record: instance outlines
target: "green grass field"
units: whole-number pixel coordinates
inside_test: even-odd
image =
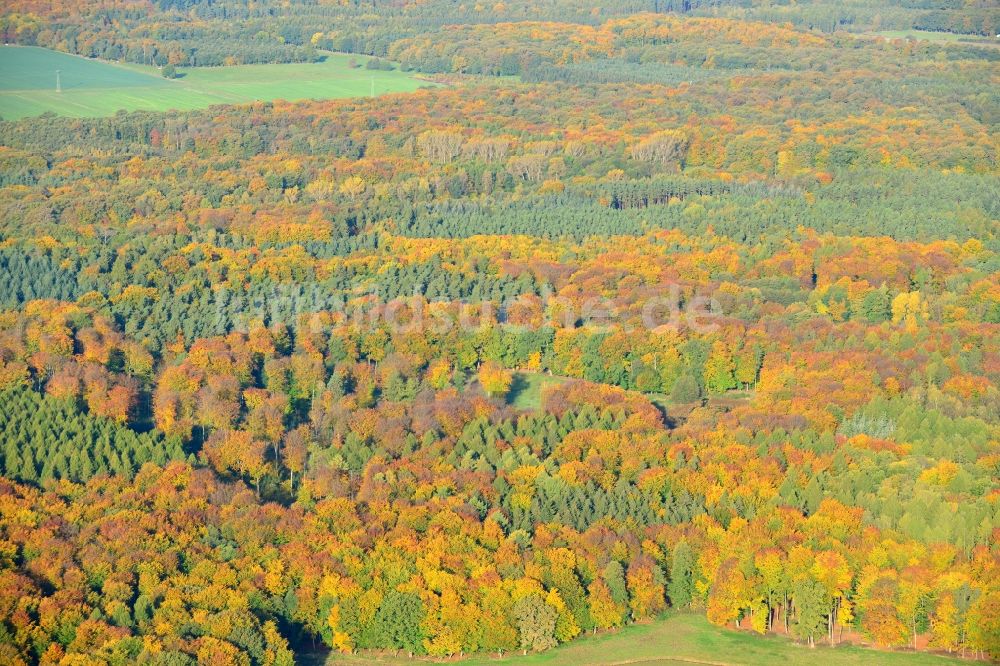
[[[46,112],[75,117],[108,116],[122,110],[183,110],[201,108],[216,104],[235,104],[255,101],[317,99],[369,96],[374,86],[375,94],[413,91],[429,83],[399,71],[377,71],[364,69],[365,57],[356,57],[358,68],[348,66],[352,56],[328,53],[321,63],[265,65],[180,69],[181,78],[165,80],[155,67],[98,61],[35,47],[1,46],[0,51],[0,118],[11,119],[39,115]],[[56,70],[60,70],[62,93],[56,91]]]
[[[944,666],[963,662],[932,654],[878,651],[851,646],[809,648],[782,637],[754,635],[746,632],[729,631],[710,625],[701,614],[677,614],[651,624],[628,627],[616,633],[582,637],[556,649],[544,653],[522,656],[518,653],[504,658],[477,657],[455,663],[470,666],[493,664],[564,666],[585,666],[595,664],[660,664],[664,665],[695,664],[770,666],[781,664],[808,666],[846,666],[872,664],[883,666]],[[332,654],[327,661],[328,666],[361,666],[374,663],[401,664],[420,663],[404,658],[366,656],[358,657]]]
[[[570,380],[566,378],[538,373],[524,372],[519,372],[514,374],[510,390],[507,396],[507,402],[515,408],[525,410],[536,410],[541,408],[542,389],[547,386],[560,384]]]

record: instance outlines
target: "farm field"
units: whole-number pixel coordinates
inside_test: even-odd
[[[254,65],[213,68],[180,69],[178,79],[165,80],[155,67],[97,61],[40,48],[0,46],[0,118],[8,120],[39,115],[48,112],[71,117],[95,117],[112,115],[120,110],[190,110],[218,104],[236,104],[256,101],[318,99],[366,96],[398,92],[409,92],[429,84],[404,72],[364,70],[365,58],[357,57],[358,69],[350,66],[351,56],[331,53],[320,63]],[[62,93],[56,91],[56,70],[60,72]]]
[[[467,666],[494,664],[564,666],[583,666],[593,664],[654,664],[668,666],[683,664],[737,664],[751,666],[772,664],[846,666],[857,664],[879,664],[883,666],[944,666],[961,661],[927,653],[887,652],[846,645],[833,648],[820,646],[814,649],[778,636],[762,637],[745,632],[732,631],[713,626],[702,616],[683,612],[648,624],[632,625],[617,632],[579,638],[564,646],[542,653],[523,656],[518,652],[504,658],[475,657],[455,663]],[[420,663],[410,659],[387,656],[348,656],[334,653],[326,661],[327,666],[362,666],[375,663],[398,664]]]

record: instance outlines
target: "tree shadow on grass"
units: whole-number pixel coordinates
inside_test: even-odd
[[[524,392],[530,390],[531,385],[522,374],[514,374],[511,384],[506,396],[506,400],[507,404],[515,404]]]

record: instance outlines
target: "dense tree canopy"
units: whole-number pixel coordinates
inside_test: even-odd
[[[0,662],[54,664],[87,656],[110,663],[291,664],[296,650],[315,641],[341,651],[389,650],[436,657],[542,649],[678,608],[694,608],[717,624],[789,635],[809,645],[853,640],[999,658],[1000,188],[996,70],[1000,50],[981,43],[889,41],[859,34],[889,27],[992,33],[997,13],[990,3],[657,1],[453,3],[157,2],[73,3],[16,1],[0,17],[5,39],[114,59],[184,66],[314,59],[328,48],[378,55],[440,77],[446,87],[375,99],[256,104],[176,114],[133,113],[100,119],[37,117],[0,126]]]
[[[520,37],[537,40],[529,34],[554,22],[567,22],[555,31],[570,38],[560,59],[584,59],[589,49],[600,51],[611,43],[593,32],[608,20],[629,43],[644,35],[629,28],[635,14],[655,16],[658,29],[643,36],[671,42],[692,27],[692,33],[715,38],[728,33],[745,46],[773,46],[788,36],[797,44],[822,42],[814,37],[796,36],[791,29],[824,33],[913,29],[992,37],[1000,30],[1000,12],[994,3],[982,1],[861,0],[848,3],[818,0],[790,3],[753,3],[746,0],[512,0],[498,3],[457,3],[452,0],[386,3],[364,2],[243,2],[236,0],[124,0],[113,2],[13,0],[5,4],[0,22],[4,42],[38,45],[92,57],[158,65],[211,66],[268,62],[303,62],[318,59],[323,49],[379,55],[420,48],[419,61],[430,71],[448,71],[453,67],[471,67],[489,74],[512,74],[537,65],[537,54],[521,49]],[[456,26],[481,41],[468,42],[454,37]],[[501,31],[504,39],[481,39]],[[752,21],[758,26],[749,30],[743,21]],[[436,32],[451,33],[444,41]]]

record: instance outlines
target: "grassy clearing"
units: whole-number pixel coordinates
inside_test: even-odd
[[[510,390],[507,395],[507,404],[521,410],[539,410],[542,406],[542,392],[544,388],[575,380],[567,377],[528,372],[515,372]],[[687,418],[694,409],[702,406],[702,402],[680,404],[672,401],[668,395],[657,393],[644,393],[632,392],[643,397],[660,410],[670,427]],[[739,390],[708,398],[705,402],[706,407],[722,411],[728,411],[737,405],[753,398],[754,392]]]
[[[538,373],[520,372],[514,374],[512,384],[507,396],[507,402],[515,408],[525,410],[536,410],[541,408],[542,391],[545,387],[564,383],[571,380],[567,378]]]
[[[943,666],[961,663],[960,660],[924,653],[886,652],[851,646],[809,648],[782,637],[757,635],[727,630],[710,625],[701,614],[676,614],[652,624],[628,627],[616,633],[579,638],[557,649],[524,657],[519,654],[508,656],[503,659],[484,657],[471,658],[457,663],[467,666],[508,663],[514,666],[581,666],[593,664],[660,664],[668,666],[683,664],[730,664],[770,666],[777,664],[812,666],[847,666],[869,664],[884,666]],[[421,662],[404,658],[382,657],[356,657],[334,654],[326,661],[329,666],[351,665],[358,666],[375,663],[400,664],[413,664]]]
[[[364,56],[354,58],[361,67],[350,67],[351,55],[328,53],[321,63],[266,65],[181,69],[179,79],[165,80],[155,67],[97,61],[40,48],[0,46],[0,117],[10,120],[49,112],[74,117],[109,116],[120,110],[185,110],[203,108],[216,104],[236,104],[256,101],[318,99],[368,96],[396,92],[410,92],[429,84],[404,72],[366,70]],[[61,71],[62,93],[56,92],[56,69]]]
[[[882,31],[874,33],[887,39],[910,39],[937,42],[960,43],[983,45],[998,45],[998,40],[973,35],[931,31],[915,30],[909,30]]]
[[[888,39],[916,39],[928,41],[933,41],[956,42],[963,38],[968,38],[968,36],[954,33],[915,30],[898,30],[882,31],[875,33]]]

